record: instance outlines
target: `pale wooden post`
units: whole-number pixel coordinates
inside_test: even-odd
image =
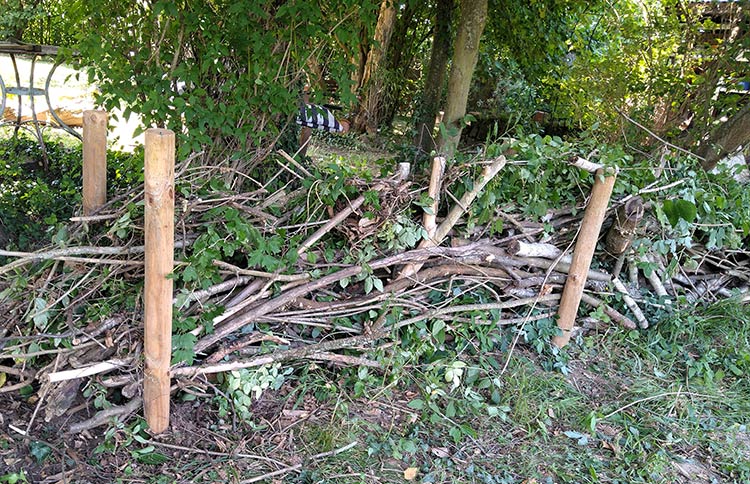
[[[174,184],[175,134],[169,130],[151,128],[145,132],[145,154],[144,177],[145,199],[145,277],[144,300],[145,351],[144,406],[147,423],[154,433],[160,433],[166,430],[169,424],[170,384],[169,370],[171,358],[172,310],[173,285],[168,276],[173,271],[174,245]]]
[[[552,341],[555,346],[561,348],[568,344],[576,317],[590,265],[597,243],[598,238],[616,177],[616,170],[608,172],[600,168],[596,173],[589,204],[586,209],[576,243],[569,271],[560,301],[557,324],[564,334],[554,337]]]
[[[106,173],[107,165],[106,161],[107,149],[107,111],[88,110],[83,112],[83,216],[89,216],[106,203],[107,178]]]

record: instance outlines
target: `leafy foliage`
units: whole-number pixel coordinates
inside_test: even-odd
[[[126,3],[104,0],[85,6],[92,27],[81,40],[79,46],[92,77],[101,87],[100,101],[107,109],[125,103],[125,115],[132,111],[142,115],[145,126],[161,126],[173,129],[180,136],[179,149],[182,154],[200,150],[206,147],[217,156],[228,156],[225,149],[249,151],[268,146],[292,123],[305,79],[302,70],[311,56],[316,56],[340,43],[354,47],[358,45],[360,25],[357,21],[339,22],[340,18],[360,19],[364,22],[375,13],[373,2],[355,2],[348,0],[325,2],[312,9],[308,2],[292,0],[284,2],[267,1]],[[352,65],[334,58],[326,65],[328,75],[346,89]],[[112,36],[104,33],[116,28],[122,35]]]

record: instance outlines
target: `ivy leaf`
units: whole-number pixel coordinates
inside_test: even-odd
[[[32,441],[29,446],[30,453],[36,460],[40,464],[44,462],[52,453],[52,449],[48,445],[41,442],[36,441]]]

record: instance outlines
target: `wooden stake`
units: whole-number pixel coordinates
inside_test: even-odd
[[[106,197],[107,181],[106,177],[107,121],[107,111],[86,110],[83,114],[83,215],[88,217],[106,203]]]
[[[145,351],[144,406],[146,419],[153,433],[162,433],[169,425],[171,340],[173,283],[167,277],[173,271],[174,248],[174,182],[175,136],[172,131],[152,128],[145,132],[145,154],[144,177],[145,199],[145,281],[144,298],[145,325],[144,347]]]
[[[603,169],[597,171],[590,201],[586,209],[574,251],[570,269],[562,295],[558,312],[558,327],[563,331],[562,335],[554,337],[552,341],[555,346],[562,348],[569,342],[572,328],[575,320],[582,296],[586,278],[594,252],[616,176],[616,172],[606,173]]]

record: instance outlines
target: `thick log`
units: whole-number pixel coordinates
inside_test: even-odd
[[[558,312],[558,326],[563,334],[552,339],[554,345],[561,348],[569,342],[571,333],[580,303],[587,275],[597,242],[615,180],[616,176],[616,170],[608,173],[600,169],[596,174],[590,201],[586,209],[574,251],[569,274],[562,295]]]
[[[605,247],[608,252],[613,255],[618,255],[622,254],[630,247],[638,225],[644,214],[643,200],[639,197],[634,197],[619,207],[615,214],[615,219],[607,234],[605,241]]]

